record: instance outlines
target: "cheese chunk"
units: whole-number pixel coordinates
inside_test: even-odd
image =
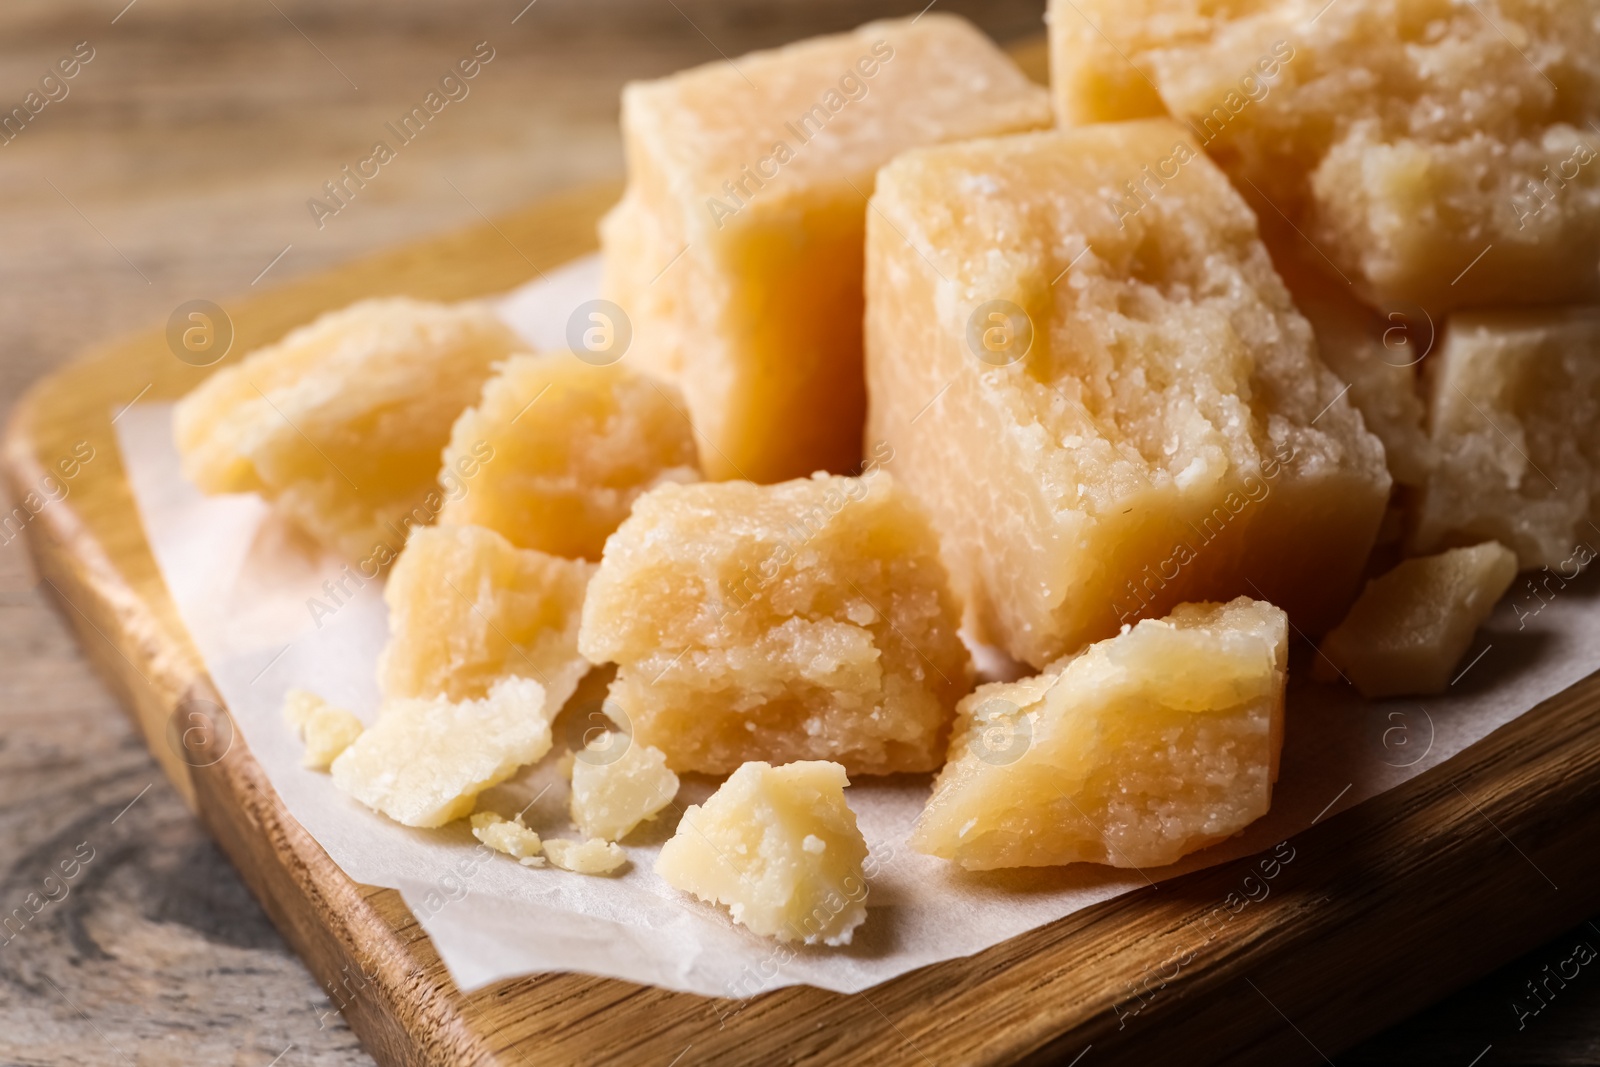
[[[537,833],[528,828],[519,814],[514,820],[507,820],[493,812],[477,812],[471,815],[470,822],[474,837],[489,847],[519,860],[524,866],[542,866],[545,860],[541,857],[542,843]]]
[[[1399,300],[1419,303],[1437,317],[1457,306],[1591,299],[1600,291],[1600,165],[1600,133],[1591,126],[1600,116],[1600,23],[1591,0],[1275,0],[1219,5],[1209,0],[1051,0],[1049,11],[1056,106],[1063,123],[1084,123],[1168,112],[1186,122],[1264,216],[1281,211],[1302,232],[1291,239],[1313,245],[1377,307]]]
[[[1017,136],[907,152],[881,172],[868,227],[867,375],[871,405],[868,438],[893,448],[892,469],[932,514],[953,578],[983,639],[1038,667],[1142,617],[1160,617],[1177,602],[1253,595],[1283,605],[1301,628],[1318,633],[1338,620],[1355,594],[1391,488],[1381,443],[1364,429],[1336,377],[1317,359],[1311,331],[1273,269],[1248,208],[1184,131],[1165,119]],[[1153,199],[1137,212],[1118,212],[1104,194],[1147,167],[1165,176]]]
[[[678,777],[668,768],[663,753],[647,745],[627,742],[619,754],[615,754],[616,743],[589,746],[577,754],[572,766],[570,807],[574,822],[586,837],[618,842],[642,822],[653,817],[674,801],[679,785]]]
[[[1422,486],[1435,463],[1435,450],[1425,427],[1426,409],[1419,381],[1422,360],[1435,348],[1442,325],[1417,308],[1380,313],[1361,303],[1345,284],[1280,254],[1274,261],[1290,290],[1294,303],[1313,327],[1320,357],[1349,388],[1347,398],[1362,416],[1365,427],[1383,443],[1389,471],[1395,483],[1413,487]]]
[[[1591,524],[1600,520],[1600,390],[1600,307],[1519,311],[1459,313],[1449,319],[1442,347],[1430,366],[1430,431],[1440,459],[1418,499],[1412,550],[1422,553],[1493,538],[1515,551],[1522,569],[1558,565],[1595,536]]]
[[[701,462],[708,476],[772,482],[824,469],[845,473],[860,459],[864,398],[860,383],[863,223],[876,169],[907,147],[1049,125],[1048,93],[1029,81],[995,45],[964,20],[933,12],[917,19],[871,23],[853,31],[710,64],[655,81],[629,84],[622,95],[622,123],[630,184],[622,205],[601,227],[607,294],[632,319],[629,361],[680,384],[702,439]]]
[[[1321,682],[1344,676],[1367,698],[1443,692],[1450,685],[1455,668],[1468,649],[1476,631],[1517,576],[1516,554],[1496,542],[1487,542],[1473,547],[1453,549],[1438,555],[1408,559],[1380,577],[1370,581],[1344,621],[1325,636],[1312,674]]]
[[[384,593],[389,610],[389,641],[379,659],[379,682],[386,697],[445,697],[457,701],[484,696],[497,681],[508,676],[528,676],[539,680],[554,711],[561,708],[590,667],[576,649],[582,602],[596,565],[517,548],[494,531],[475,526],[441,526],[415,530],[389,577]]]
[[[443,481],[447,497],[439,521],[443,524],[478,525],[497,531],[517,546],[561,556],[598,560],[606,538],[626,518],[637,495],[661,483],[699,480],[696,445],[682,397],[674,386],[637,374],[621,365],[593,366],[568,353],[510,358],[485,386],[480,402],[457,419],[444,455]]]
[[[460,413],[475,401],[495,362],[524,346],[484,303],[445,305],[395,298],[364,301],[324,316],[213,375],[176,405],[175,434],[186,476],[207,493],[259,492],[325,545],[360,563],[369,576],[388,566],[404,545],[407,528],[433,523],[445,501],[436,484],[440,454]]]
[[[620,869],[628,861],[625,852],[614,843],[596,839],[587,840],[581,843],[569,840],[554,839],[543,842],[545,855],[554,866],[576,873],[594,875],[609,875]]]
[[[286,695],[285,716],[305,743],[302,765],[312,769],[326,769],[363,731],[363,724],[352,712],[329,704],[314,694],[301,690],[292,690]]]
[[[620,664],[604,710],[632,733],[633,743],[659,748],[673,770],[727,774],[749,759],[832,758],[854,775],[933,770],[941,762],[955,702],[969,689],[969,656],[958,635],[959,616],[927,519],[885,470],[854,479],[824,475],[768,486],[733,482],[664,487],[645,495],[609,542],[585,604],[579,649],[594,662]]]
[[[521,767],[539,760],[552,747],[551,724],[555,714],[538,682],[525,678],[510,677],[498,682],[484,699],[452,702],[446,697],[386,701],[376,722],[332,763],[333,784],[357,800],[404,825],[435,828],[470,813],[479,793],[509,778]]]
[[[654,870],[672,886],[709,903],[728,906],[733,920],[758,934],[783,941],[833,945],[847,945],[866,916],[867,884],[862,870],[869,851],[842,791],[849,784],[844,767],[825,761],[802,761],[775,768],[764,762],[744,763],[705,803],[688,807],[673,838],[662,847]]]
[[[1287,644],[1287,617],[1271,605],[1242,597],[1228,604],[1180,604],[1166,620],[1142,620],[1129,630],[1058,662],[1038,677],[983,686],[963,701],[951,755],[910,838],[913,848],[975,870],[1088,862],[1139,868],[1162,866],[1235,834],[1268,811],[1282,743]]]

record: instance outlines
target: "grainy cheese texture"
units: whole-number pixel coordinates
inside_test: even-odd
[[[1600,309],[1593,307],[1519,312],[1461,313],[1450,317],[1442,345],[1428,367],[1430,430],[1439,461],[1418,498],[1412,549],[1420,553],[1492,538],[1515,550],[1521,567],[1556,566],[1571,559],[1579,544],[1592,545],[1597,535],[1591,523],[1600,523]]]
[[[386,700],[375,723],[331,764],[333,783],[351,797],[405,825],[431,829],[470,814],[480,792],[508,779],[517,769],[540,759],[552,747],[551,724],[557,710],[546,701],[543,688],[531,678],[502,679],[484,699],[453,702],[448,698]]]
[[[1436,693],[1447,689],[1476,632],[1517,574],[1516,555],[1499,543],[1487,542],[1476,546],[1453,549],[1437,555],[1407,559],[1385,574],[1368,582],[1347,618],[1324,638],[1313,672],[1320,681],[1332,681],[1344,676],[1367,698]]]
[[[492,530],[474,526],[440,526],[415,530],[389,577],[385,589],[390,637],[379,659],[379,683],[386,697],[447,697],[455,701],[482,697],[504,676],[523,676],[537,679],[557,711],[573,693],[590,666],[576,649],[582,604],[595,565],[516,547]]]
[[[1264,215],[1281,211],[1332,263],[1376,307],[1415,301],[1437,316],[1460,306],[1594,299],[1600,279],[1600,129],[1600,23],[1593,0],[1298,0],[1052,0],[1049,13],[1055,102],[1062,121],[1079,124],[1169,112],[1186,122]]]
[[[911,836],[912,847],[974,870],[1087,862],[1142,868],[1161,866],[1237,833],[1269,810],[1282,742],[1288,632],[1285,614],[1271,605],[1242,598],[1227,604],[1183,604],[1164,620],[1143,620],[1126,632],[1053,665],[1038,677],[983,686],[963,701],[950,757]]]
[[[744,763],[704,804],[690,806],[656,860],[655,872],[671,885],[704,901],[728,907],[733,920],[759,934],[792,943],[847,945],[866,916],[867,886],[863,866],[869,851],[843,793],[849,783],[843,767],[826,761],[803,761],[775,767],[763,762]]]
[[[393,298],[368,300],[328,314],[220,370],[179,402],[174,413],[175,436],[186,476],[206,493],[259,492],[316,538],[375,575],[399,554],[409,528],[434,522],[445,501],[438,484],[440,454],[460,413],[475,401],[494,364],[524,346],[484,303],[448,305]]]
[[[1338,380],[1316,356],[1312,333],[1272,266],[1248,208],[1184,130],[1166,119],[1015,136],[912,151],[882,170],[868,225],[867,377],[870,399],[869,437],[894,449],[893,471],[934,517],[953,577],[983,637],[1038,667],[1143,617],[1160,617],[1178,602],[1252,595],[1280,604],[1310,633],[1335,624],[1357,591],[1391,486],[1381,443],[1366,431]],[[1119,215],[1104,193],[1148,169],[1163,175],[1158,194],[1136,213]]]
[[[958,635],[959,616],[927,517],[885,470],[875,470],[860,479],[821,475],[765,487],[738,481],[663,487],[645,495],[609,542],[585,603],[579,648],[592,662],[620,665],[603,709],[640,743],[662,750],[672,770],[727,774],[749,759],[832,759],[855,775],[933,770],[941,763],[954,705],[970,686],[969,656]]]
[[[658,484],[699,480],[696,445],[683,398],[675,387],[634,372],[622,364],[595,366],[564,352],[510,358],[485,385],[480,401],[455,421],[441,474],[450,491],[440,517],[440,523],[485,526],[501,534],[517,546],[561,556],[598,560],[608,535],[625,519],[636,496]]]
[[[630,181],[624,200],[601,226],[608,296],[630,316],[634,339],[625,360],[680,384],[697,427],[704,433],[700,457],[707,476],[771,482],[824,470],[850,472],[860,458],[864,398],[860,387],[863,223],[876,169],[907,147],[1049,125],[1049,99],[991,42],[964,20],[931,12],[916,20],[869,23],[855,31],[709,64],[656,81],[629,84],[623,94],[622,123]]]
[[[1362,415],[1366,428],[1382,441],[1389,470],[1395,483],[1414,487],[1422,485],[1435,464],[1435,450],[1426,430],[1426,407],[1418,385],[1423,361],[1437,345],[1444,320],[1435,321],[1419,309],[1382,313],[1361,303],[1347,285],[1283,254],[1275,260],[1296,306],[1312,325],[1321,358],[1349,388],[1347,398]]]

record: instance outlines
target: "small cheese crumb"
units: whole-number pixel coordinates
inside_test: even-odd
[[[776,768],[762,762],[745,762],[704,804],[688,807],[674,836],[662,849],[654,869],[671,885],[703,900],[728,906],[731,918],[756,933],[786,941],[834,945],[849,944],[855,928],[865,920],[867,888],[862,868],[869,851],[843,793],[848,781],[844,767],[827,761],[799,761]]]
[[[577,873],[596,875],[608,875],[620,869],[627,861],[626,853],[614,843],[592,838],[581,843],[573,840],[553,839],[543,843],[545,853],[551,863],[560,868]]]
[[[539,855],[542,849],[542,843],[537,833],[528,828],[520,815],[509,821],[492,812],[477,812],[470,817],[473,836],[489,847],[517,859],[526,866],[543,866],[543,860]]]
[[[351,711],[331,705],[315,694],[301,690],[291,690],[285,697],[284,714],[304,742],[306,750],[301,763],[306,767],[319,770],[327,769],[332,762],[360,736],[364,729],[360,720]]]
[[[498,681],[485,699],[453,702],[446,698],[393,700],[384,705],[376,722],[331,764],[334,785],[364,804],[407,826],[437,827],[471,813],[479,793],[509,778],[518,768],[542,758],[551,748],[551,724],[555,711],[546,700],[544,687],[530,678],[510,677]]]
[[[621,755],[611,760],[608,745],[592,746],[577,754],[572,766],[571,814],[576,825],[588,837],[619,841],[642,822],[653,817],[674,800],[680,780],[667,766],[665,756],[660,750],[644,744],[629,743]]]

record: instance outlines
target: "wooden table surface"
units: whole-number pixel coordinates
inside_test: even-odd
[[[615,103],[621,82],[922,7],[917,3],[846,3],[832,0],[364,0],[6,0],[0,8],[0,114],[18,106],[57,60],[77,50],[94,56],[0,153],[0,412],[35,378],[91,345],[157,322],[190,298],[219,301],[404,240],[478,221],[562,188],[620,173]],[[161,775],[37,588],[20,541],[0,531],[0,914],[54,896],[13,938],[0,930],[0,1064],[368,1064],[370,1060]],[[1580,944],[1600,949],[1598,918],[1336,1061],[1344,1065],[1600,1064],[1600,966],[1584,966],[1569,980]],[[482,40],[495,51],[466,98],[450,106],[339,214],[318,225],[305,205],[342,166],[364,157],[382,130]],[[945,4],[1006,41],[1038,31],[1043,0]],[[70,882],[45,879],[77,860]]]

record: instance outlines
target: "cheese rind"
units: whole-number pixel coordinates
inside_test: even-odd
[[[970,685],[969,656],[959,637],[959,613],[925,515],[884,469],[856,479],[822,475],[769,486],[732,482],[662,487],[640,498],[632,515],[610,540],[586,601],[578,647],[592,662],[620,664],[604,708],[641,744],[656,747],[674,770],[727,774],[749,759],[834,759],[856,775],[932,770],[942,758],[953,706]]]
[[[1295,309],[1260,240],[1252,213],[1189,136],[1170,121],[1150,119],[908,151],[881,171],[868,226],[867,378],[871,403],[868,437],[894,449],[893,471],[929,511],[979,636],[1036,667],[1182,601],[1254,595],[1284,606],[1302,629],[1318,633],[1338,620],[1355,594],[1391,488],[1380,441],[1365,431],[1336,377],[1317,358],[1309,324]],[[1138,210],[1110,201],[1106,192],[1138,178],[1151,192]],[[989,331],[1009,328],[1019,340],[1000,358],[983,347]],[[996,307],[1016,309],[996,326]]]
[[[623,202],[601,227],[607,295],[629,314],[634,334],[627,361],[680,384],[702,439],[701,462],[708,477],[773,482],[823,469],[846,472],[859,461],[865,401],[860,384],[863,220],[876,169],[907,147],[1049,125],[1049,99],[990,41],[962,19],[931,12],[916,20],[887,21],[626,86],[621,115],[630,182]]]
[[[1499,543],[1487,542],[1473,547],[1453,549],[1437,555],[1409,559],[1369,582],[1344,621],[1323,639],[1313,675],[1323,682],[1344,676],[1368,699],[1442,692],[1450,685],[1455,668],[1472,643],[1473,636],[1517,575],[1516,555]]]
[[[390,638],[379,659],[379,681],[385,697],[447,697],[455,701],[482,697],[504,676],[526,676],[538,679],[554,709],[562,707],[590,666],[576,649],[583,599],[596,565],[517,548],[493,530],[472,526],[441,526],[415,530],[385,586]]]
[[[663,847],[654,870],[671,885],[709,903],[727,906],[734,921],[764,936],[810,944],[847,945],[866,916],[867,883],[862,868],[869,851],[843,793],[848,780],[843,767],[826,761],[803,761],[775,767],[763,762],[744,763],[704,804],[688,807],[675,834]]]
[[[494,363],[524,346],[485,303],[435,304],[403,298],[367,300],[328,314],[220,370],[178,403],[174,415],[175,436],[186,476],[207,493],[259,492],[316,538],[376,575],[400,552],[408,528],[433,523],[445,501],[437,486],[440,454],[458,415],[475,400]]]
[[[517,769],[540,759],[552,747],[551,725],[556,709],[551,708],[539,683],[529,678],[509,677],[498,682],[484,699],[453,702],[446,697],[386,701],[376,722],[333,762],[331,769],[334,784],[353,798],[407,826],[436,827],[470,814],[479,793],[508,779]]]
[[[1049,14],[1056,107],[1063,123],[1096,122],[1164,113],[1185,121],[1263,215],[1282,213],[1313,246],[1377,308],[1399,301],[1420,304],[1438,318],[1454,307],[1594,299],[1600,292],[1600,169],[1600,137],[1590,125],[1600,118],[1600,27],[1590,3],[1546,0],[1338,0],[1280,0],[1221,5],[1205,0],[1052,0]]]
[[[566,352],[509,358],[485,385],[480,401],[457,418],[444,454],[442,478],[447,498],[439,519],[441,524],[476,525],[495,530],[516,546],[560,556],[598,560],[606,539],[628,514],[637,496],[658,484],[699,480],[696,444],[681,395],[674,386],[637,374],[623,365],[594,366]]]
[[[962,703],[949,758],[911,835],[911,847],[975,870],[1090,862],[1120,867],[1155,868],[1231,836],[1268,811],[1282,743],[1287,651],[1287,617],[1270,604],[1239,598],[1228,604],[1180,604],[1167,619],[1141,621],[1120,635],[1059,661],[1037,677],[982,686]]]
[[[586,837],[618,842],[642,822],[652,818],[674,801],[680,780],[667,766],[664,754],[648,745],[627,742],[620,755],[612,754],[612,744],[601,744],[578,752],[572,766],[570,807],[574,822]]]
[[[1579,547],[1594,543],[1593,523],[1600,522],[1600,444],[1593,429],[1600,423],[1600,308],[1584,307],[1501,312],[1458,313],[1448,320],[1443,343],[1427,371],[1430,434],[1439,459],[1416,502],[1411,551],[1424,554],[1449,546],[1494,539],[1516,551],[1521,569],[1568,564]]]

